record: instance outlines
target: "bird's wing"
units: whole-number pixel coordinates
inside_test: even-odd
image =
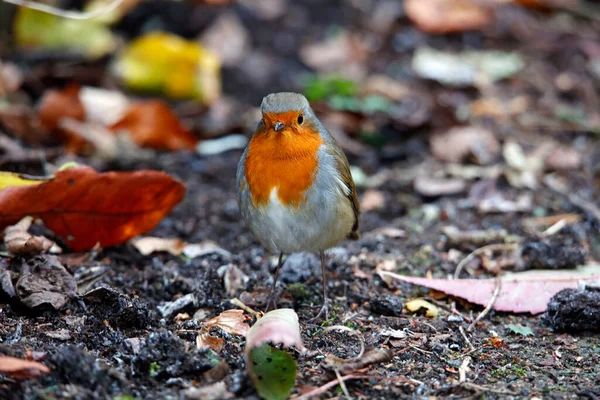
[[[340,171],[341,179],[345,187],[344,193],[351,204],[354,214],[354,223],[348,238],[356,240],[361,236],[358,231],[359,223],[360,205],[355,185],[350,170],[349,164],[345,155],[338,143],[333,140],[328,147],[328,152],[335,158],[338,171]]]

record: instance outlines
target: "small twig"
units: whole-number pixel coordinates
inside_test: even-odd
[[[475,350],[475,348],[470,341],[467,336],[462,326],[463,325],[459,326],[459,330],[466,343],[468,344],[472,352],[473,351]]]
[[[262,317],[263,316],[263,312],[258,312],[249,307],[239,300],[239,299],[235,298],[230,300],[230,302],[245,311],[252,315],[258,319]]]
[[[468,366],[471,360],[471,357],[467,356],[463,360],[459,368],[459,382],[462,383],[466,382],[466,374],[469,370]]]
[[[542,232],[542,236],[551,236],[559,232],[565,227],[568,225],[567,221],[564,219],[562,219],[557,222]]]
[[[457,266],[454,275],[454,279],[458,279],[461,272],[465,265],[471,261],[477,256],[489,250],[494,251],[504,250],[509,251],[514,251],[518,249],[518,244],[514,243],[506,244],[502,243],[500,244],[492,244],[481,247],[477,249],[472,252],[461,261]]]
[[[433,354],[434,353],[420,348],[412,344],[408,344],[408,346],[418,351],[429,355]]]
[[[472,323],[468,326],[467,331],[470,331],[475,325],[478,322],[489,313],[490,310],[492,309],[495,302],[500,292],[501,286],[501,281],[500,277],[496,277],[496,285],[493,294],[484,310],[478,315]]]
[[[125,0],[114,0],[111,4],[96,10],[89,12],[83,12],[63,10],[55,7],[44,4],[26,0],[3,0],[4,2],[27,8],[40,11],[60,17],[77,20],[86,20],[91,19],[110,13],[121,5]]]
[[[337,369],[334,369],[334,372],[336,376],[340,386],[345,396],[349,399],[351,398],[348,390],[346,386],[342,377]]]
[[[381,376],[365,375],[358,375],[350,374],[344,376],[340,379],[336,378],[331,381],[300,396],[293,399],[294,400],[307,400],[318,396],[327,392],[330,388],[334,387],[339,384],[339,380],[344,381],[352,379],[365,379],[388,380],[394,382],[414,383],[420,385],[424,383],[415,379],[408,379],[404,377]]]

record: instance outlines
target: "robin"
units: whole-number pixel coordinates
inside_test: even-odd
[[[323,305],[315,319],[323,315],[328,319],[328,305],[325,269],[325,251],[346,239],[358,239],[359,202],[347,159],[341,147],[317,119],[306,98],[299,93],[275,93],[264,97],[261,106],[262,117],[254,134],[240,160],[237,171],[238,201],[242,216],[251,231],[267,250],[274,254],[280,254],[267,306],[268,311],[285,254],[301,252],[315,252],[320,254],[322,275]]]

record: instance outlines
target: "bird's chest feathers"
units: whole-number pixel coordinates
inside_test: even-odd
[[[307,137],[300,137],[286,133],[275,135],[262,134],[254,136],[249,145],[249,149],[245,164],[246,178],[252,197],[252,201],[256,207],[269,205],[271,194],[275,193],[282,205],[298,207],[305,199],[306,190],[311,186],[315,178],[318,167],[318,151],[323,142],[318,135],[311,135]]]

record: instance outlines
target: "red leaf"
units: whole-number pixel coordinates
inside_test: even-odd
[[[535,314],[544,312],[551,297],[562,289],[571,288],[576,288],[579,280],[593,280],[600,279],[600,266],[587,266],[590,272],[584,273],[580,270],[568,271],[529,271],[522,273],[508,275],[502,279],[501,288],[493,308],[499,311],[507,311],[519,313],[528,312]],[[392,278],[403,281],[423,286],[449,294],[483,306],[487,305],[492,296],[496,286],[496,279],[462,279],[458,280],[446,279],[433,279],[405,276],[385,271],[377,272],[385,282],[391,283]]]
[[[36,378],[40,376],[51,372],[48,367],[38,362],[21,359],[7,356],[0,356],[0,373],[13,378],[19,379]]]
[[[38,185],[15,187],[8,187],[0,191],[0,228],[14,223],[28,214],[42,218],[47,227],[63,238],[74,251],[81,251],[94,247],[98,242],[101,247],[106,247],[124,242],[140,234],[150,231],[178,203],[183,199],[185,187],[182,183],[163,172],[153,171],[119,172],[98,173],[89,167],[80,166],[66,169],[57,173],[54,178]]]
[[[181,150],[186,149],[193,150],[198,140],[192,133],[182,126],[178,118],[164,101],[158,100],[150,100],[150,101],[133,104],[128,110],[124,117],[118,122],[108,128],[114,132],[122,130],[129,132],[133,140],[139,145],[143,147],[149,147],[164,150]]]

